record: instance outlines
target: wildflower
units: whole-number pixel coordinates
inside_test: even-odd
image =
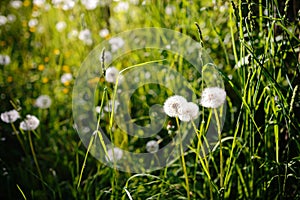
[[[0,15],[0,26],[5,25],[7,22],[7,17],[6,17],[2,15]]]
[[[180,115],[181,114],[180,111],[181,111],[183,106],[187,103],[187,100],[183,97],[178,95],[174,95],[174,96],[169,97],[165,102],[163,107],[166,114],[171,117],[176,117]]]
[[[114,112],[116,112],[119,105],[120,105],[119,101],[115,100],[116,101],[110,100],[109,100],[108,104],[103,107],[104,111],[108,112],[112,112],[112,108],[114,105]]]
[[[67,26],[66,22],[62,21],[61,21],[57,23],[56,24],[56,28],[58,32],[62,32],[66,27]]]
[[[157,141],[153,140],[149,141],[148,141],[146,145],[146,150],[150,153],[156,153],[159,149],[159,145]]]
[[[9,56],[7,55],[1,55],[0,53],[0,65],[8,65],[11,61]]]
[[[19,113],[15,110],[10,110],[12,111],[6,111],[8,112],[1,113],[1,120],[6,123],[11,123],[15,122],[19,117],[20,119],[20,117]]]
[[[104,38],[108,37],[109,33],[109,30],[106,28],[102,29],[99,31],[99,33],[100,37]]]
[[[23,3],[21,2],[23,1],[18,0],[14,0],[10,2],[10,6],[15,9],[17,9],[21,7]]]
[[[53,3],[54,7],[58,8],[62,8],[64,10],[68,10],[72,9],[75,5],[75,0],[52,0],[52,5]]]
[[[32,115],[26,115],[26,119],[20,123],[20,129],[27,131],[35,130],[39,125],[40,122],[38,118]]]
[[[99,4],[99,0],[81,0],[81,2],[85,7],[87,10],[94,10]]]
[[[68,84],[72,79],[72,74],[70,73],[64,73],[61,77],[61,83],[66,84]]]
[[[12,23],[13,22],[16,20],[16,16],[14,14],[10,14],[6,16],[8,17],[7,18],[8,22]]]
[[[109,41],[110,46],[111,44],[111,51],[114,52],[116,51],[123,46],[124,46],[125,42],[124,41],[121,37],[113,37],[115,38],[111,38]]]
[[[71,30],[68,34],[68,38],[70,39],[73,39],[77,37],[78,35],[78,31],[75,29]]]
[[[188,102],[184,104],[179,110],[180,114],[178,116],[181,121],[183,121],[187,122],[197,118],[199,114],[199,109],[198,105],[192,102]]]
[[[108,155],[104,158],[109,162],[109,161],[112,162],[117,161],[121,159],[123,156],[123,152],[120,148],[116,147],[109,149],[107,152]]]
[[[37,108],[45,109],[49,108],[51,106],[52,102],[51,98],[47,95],[41,95],[36,99],[35,104],[35,106],[39,107]]]
[[[119,75],[119,70],[114,67],[110,67],[106,69],[105,78],[106,81],[111,83],[115,83],[116,82]]]
[[[226,98],[226,92],[224,89],[217,87],[208,87],[210,88],[205,88],[203,92],[202,93],[200,103],[203,106],[209,108],[216,108],[220,106],[225,102]]]
[[[81,31],[80,30],[78,37],[78,38],[86,44],[89,45],[91,45],[93,41],[92,40],[92,35],[90,30],[89,29],[85,29]]]

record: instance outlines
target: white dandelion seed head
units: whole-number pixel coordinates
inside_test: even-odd
[[[183,106],[187,103],[187,100],[183,97],[178,95],[174,95],[174,96],[169,97],[164,103],[163,109],[164,107],[164,111],[168,116],[172,117],[176,117],[180,115],[180,111]]]
[[[108,149],[107,154],[109,155],[105,156],[105,158],[108,162],[112,162],[120,160],[123,156],[123,152],[120,148],[116,147]]]
[[[10,2],[10,6],[15,9],[19,9],[21,6],[22,8],[23,2],[19,0],[14,0]]]
[[[127,2],[120,1],[114,8],[114,10],[116,13],[120,12],[124,12],[128,11],[129,7],[129,3]]]
[[[187,122],[193,120],[197,118],[199,114],[199,109],[198,105],[192,102],[188,102],[186,103],[179,109],[179,113],[180,113],[178,116],[181,121],[183,121]]]
[[[152,153],[156,153],[159,149],[159,145],[157,141],[153,140],[149,141],[148,141],[146,145],[146,148],[147,152]]]
[[[167,5],[165,9],[165,13],[168,15],[172,15],[175,11],[176,10],[175,6],[171,5]]]
[[[87,45],[91,45],[93,43],[92,38],[92,34],[90,30],[88,29],[83,29],[85,30],[81,30],[79,33],[78,38],[82,41]]]
[[[19,113],[15,110],[10,110],[12,111],[6,111],[8,112],[1,113],[1,120],[6,123],[14,123],[19,117],[20,119],[20,117]]]
[[[123,39],[120,37],[113,37],[115,38],[111,38],[109,41],[110,46],[111,44],[111,51],[114,52],[118,50],[119,48],[123,47],[125,43]]]
[[[33,0],[33,4],[36,6],[40,7],[44,5],[45,4],[45,0]]]
[[[26,119],[21,122],[20,125],[20,129],[27,131],[31,131],[36,129],[39,125],[40,122],[38,118],[32,115],[26,115]]]
[[[203,107],[212,108],[217,108],[223,104],[225,102],[226,98],[226,92],[224,89],[217,87],[208,87],[210,88],[205,88],[203,92],[202,93],[200,103]]]
[[[6,16],[8,17],[7,18],[8,22],[12,23],[13,22],[16,20],[16,16],[14,14],[10,14]]]
[[[56,30],[59,32],[62,32],[67,26],[67,25],[65,21],[59,21],[58,23],[57,21],[55,28],[56,26]]]
[[[116,112],[119,105],[120,105],[119,101],[116,100],[112,101],[114,100],[109,100],[107,104],[103,107],[104,111],[108,112],[112,112],[112,108],[114,105],[114,112]]]
[[[33,27],[37,26],[38,22],[39,21],[35,18],[31,19],[30,19],[28,23],[28,26],[32,28]]]
[[[105,80],[108,82],[112,83],[116,83],[118,76],[121,76],[119,74],[119,70],[116,68],[112,66],[112,67],[107,68],[105,74]],[[120,77],[119,78],[119,84],[120,82]]]
[[[11,60],[9,56],[7,55],[1,55],[0,53],[0,65],[6,65],[10,64]]]
[[[47,95],[41,95],[36,99],[35,104],[35,106],[42,109],[46,109],[50,107],[52,103],[52,102],[51,98]]]
[[[109,30],[106,28],[102,29],[99,31],[99,33],[100,37],[104,38],[108,36],[109,34]]]
[[[87,10],[94,10],[99,4],[100,3],[99,0],[81,0],[82,5],[84,5]]]
[[[63,84],[71,81],[73,77],[71,73],[64,73],[61,77],[61,83],[63,83]]]
[[[8,21],[6,16],[0,15],[0,26],[5,25],[7,22]]]

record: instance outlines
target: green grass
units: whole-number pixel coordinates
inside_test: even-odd
[[[143,6],[140,0],[137,5],[131,4],[128,12],[114,12],[118,2],[113,2],[106,6],[99,6],[94,10],[86,10],[81,3],[77,2],[74,8],[66,11],[52,6],[51,1],[46,1],[51,5],[49,10],[33,5],[31,1],[25,0],[21,8],[16,9],[9,6],[9,0],[0,2],[0,15],[7,16],[11,13],[16,17],[15,21],[0,25],[0,54],[10,56],[11,62],[7,65],[0,65],[0,83],[1,113],[13,109],[18,110],[22,118],[11,124],[0,122],[0,199],[178,199],[300,199],[300,131],[299,112],[300,107],[299,84],[300,63],[299,14],[299,4],[295,1],[251,1],[247,0],[221,1],[197,0],[165,1],[153,0]],[[99,31],[104,28],[108,28],[110,32],[108,38],[125,31],[143,27],[158,27],[171,29],[185,34],[202,44],[215,64],[219,75],[223,79],[227,95],[225,116],[218,110],[207,109],[200,106],[201,115],[199,126],[193,127],[195,138],[181,157],[177,158],[170,166],[147,173],[132,173],[119,171],[103,164],[89,154],[96,149],[87,149],[76,132],[72,112],[72,90],[81,65],[91,50],[106,39],[99,36]],[[162,78],[176,70],[183,75],[195,92],[194,101],[199,98],[204,87],[202,76],[182,57],[166,51],[143,49],[124,55],[113,61],[113,65],[125,74],[141,65],[157,63],[170,66],[168,73],[157,73],[157,79]],[[133,119],[138,125],[144,126],[150,123],[149,108],[156,103],[162,104],[173,93],[167,88],[154,84],[147,84],[135,91],[131,97]],[[116,145],[136,153],[145,152],[146,139],[125,134],[116,123],[113,117],[119,113],[106,113],[97,124]],[[95,101],[102,109],[117,93],[116,87],[101,77],[88,81],[97,88]],[[206,156],[201,156],[207,141],[205,136],[209,127],[209,122],[217,123],[214,129],[218,130],[220,137]],[[19,124],[27,114],[35,115],[41,121],[39,126],[34,132],[20,131]],[[69,38],[68,33],[75,29],[79,32],[88,27],[92,34],[93,45],[85,45],[78,37]],[[42,94],[50,95],[53,104],[47,109],[41,109],[34,106],[35,99]],[[185,131],[169,134],[165,124],[159,134],[162,146],[171,141],[175,133],[185,135]],[[56,31],[55,24],[60,21],[66,21],[67,27],[61,32]],[[74,76],[70,82],[61,83],[60,78],[65,73],[70,73]],[[33,18],[38,19],[38,26],[30,28],[27,23]],[[103,146],[102,137],[90,136],[91,142],[97,142]],[[175,119],[168,118],[177,128],[184,125]],[[164,11],[168,5],[172,5],[173,13],[169,16]],[[217,126],[219,117],[226,119],[222,128]]]

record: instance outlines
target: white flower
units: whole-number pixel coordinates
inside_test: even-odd
[[[105,76],[105,80],[108,82],[112,83],[116,83],[117,79],[119,75],[119,70],[114,67],[110,67],[106,69]],[[120,82],[120,77],[119,80]]]
[[[32,115],[26,115],[26,119],[20,123],[20,129],[27,131],[35,130],[39,125],[40,122],[39,119]]]
[[[35,104],[35,106],[39,107],[37,108],[45,109],[49,108],[51,106],[52,102],[51,98],[47,95],[41,95],[36,99]]]
[[[146,150],[150,153],[156,153],[159,149],[159,145],[157,141],[153,140],[149,141],[148,141],[146,145]]]
[[[120,48],[125,44],[124,40],[120,37],[113,37],[115,38],[111,38],[109,41],[110,46],[111,44],[111,51],[114,52],[118,50]]]
[[[183,97],[178,95],[174,95],[174,96],[169,97],[164,103],[163,109],[166,114],[171,117],[176,117],[180,115],[181,114],[180,111],[181,111],[183,106],[187,103],[187,100]]]
[[[66,22],[62,21],[56,23],[56,28],[58,32],[62,32],[66,27],[67,26]]]
[[[33,4],[39,7],[43,6],[45,4],[45,0],[33,0]]]
[[[112,112],[112,108],[114,105],[114,112],[116,112],[119,105],[120,105],[119,101],[115,100],[116,101],[110,100],[109,100],[108,104],[103,107],[104,111],[108,112]]]
[[[63,84],[71,81],[72,79],[72,74],[70,73],[64,73],[61,77],[61,83],[63,83]]]
[[[64,10],[68,10],[72,9],[75,5],[75,0],[52,0],[52,5],[53,3],[54,7],[58,8],[60,7]]]
[[[5,16],[1,15],[0,16],[0,26],[5,25],[7,22],[7,18]]]
[[[109,34],[109,30],[106,28],[102,29],[99,31],[99,33],[100,37],[104,38],[108,36]]]
[[[16,9],[20,8],[23,4],[22,1],[16,0],[10,2],[10,6]]]
[[[77,37],[78,35],[78,31],[75,29],[71,30],[68,34],[68,38],[70,39],[73,39]]]
[[[13,22],[16,20],[16,16],[14,14],[10,14],[6,16],[8,17],[7,18],[8,22],[12,23]]]
[[[81,31],[80,30],[78,38],[86,44],[89,45],[91,45],[93,41],[92,40],[92,35],[90,30],[89,29],[85,29]]]
[[[10,64],[11,61],[9,56],[7,55],[1,55],[0,53],[0,65],[6,65]]]
[[[28,23],[29,28],[30,27],[34,27],[38,24],[38,20],[35,18],[31,19],[30,19]]]
[[[205,88],[203,92],[202,93],[200,103],[203,106],[209,108],[216,108],[220,106],[225,102],[226,98],[226,92],[224,89],[217,87],[208,87],[210,88]]]
[[[178,116],[181,121],[183,121],[187,122],[197,118],[199,114],[199,109],[198,105],[192,102],[188,102],[183,105],[183,106],[179,108],[179,112],[180,114]]]
[[[99,4],[99,0],[81,0],[81,2],[85,7],[87,10],[94,10]]]
[[[15,110],[10,110],[12,111],[6,111],[8,112],[1,113],[1,120],[7,123],[11,123],[15,122],[19,117],[20,119],[20,117],[19,113]]]
[[[107,151],[107,154],[109,155],[105,156],[105,158],[108,162],[112,162],[120,160],[123,156],[123,152],[120,148],[116,147],[112,148]]]

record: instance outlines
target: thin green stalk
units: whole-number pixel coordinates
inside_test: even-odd
[[[35,164],[37,168],[37,170],[39,174],[41,180],[43,181],[43,177],[38,163],[35,152],[33,144],[31,135],[31,131],[28,131],[29,141],[30,147],[33,157]]]
[[[188,200],[190,200],[190,193],[189,184],[187,171],[186,166],[184,155],[183,149],[182,142],[181,132],[179,131],[178,131],[180,142],[180,150],[182,165],[185,178],[186,186],[187,196]],[[180,129],[179,126],[180,128],[179,121],[179,120],[176,116],[176,121],[178,129],[178,130]]]
[[[221,131],[220,121],[218,115],[217,109],[215,108],[213,108],[217,124],[218,136],[219,140],[220,152],[220,187],[221,189],[223,188],[224,178],[223,180],[224,176],[223,161],[222,142],[222,138]]]
[[[11,125],[16,136],[20,144],[22,149],[23,149],[24,153],[27,154],[24,144],[22,140],[19,135],[18,131],[17,131],[15,126],[12,122]]]

